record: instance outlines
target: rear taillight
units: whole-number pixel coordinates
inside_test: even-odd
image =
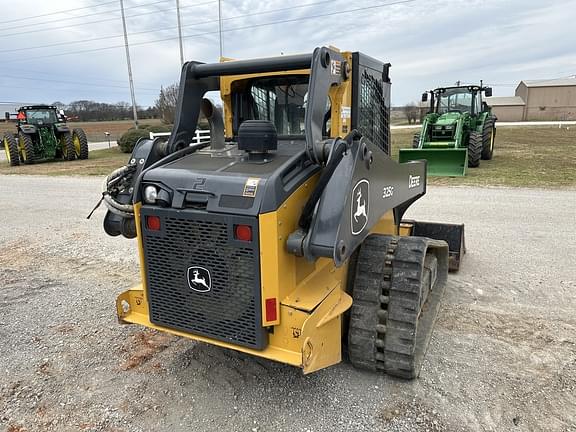
[[[155,231],[159,231],[161,228],[161,222],[160,217],[156,216],[146,216],[146,226],[148,230]]]
[[[252,241],[252,227],[249,225],[235,225],[234,228],[234,235],[235,239],[248,242]]]
[[[265,302],[265,312],[266,320],[267,322],[276,321],[277,319],[277,311],[276,298],[267,298]]]

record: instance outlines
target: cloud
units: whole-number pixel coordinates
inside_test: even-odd
[[[399,105],[416,99],[423,90],[461,80],[468,82],[484,81],[509,86],[495,87],[495,95],[512,94],[516,83],[523,79],[552,78],[576,73],[572,44],[575,36],[571,11],[576,10],[576,0],[544,2],[532,0],[418,0],[408,3],[382,6],[395,0],[326,1],[304,0],[294,3],[275,0],[264,2],[257,0],[223,0],[223,35],[224,55],[236,58],[249,58],[311,51],[317,45],[334,45],[346,50],[361,51],[376,58],[392,62],[393,103]],[[1,21],[24,20],[0,23],[0,64],[4,74],[0,76],[0,101],[43,101],[89,99],[113,102],[130,100],[118,3],[100,3],[84,0],[51,2],[28,0],[26,11],[16,2],[3,3]],[[137,100],[140,105],[152,105],[160,86],[178,81],[180,69],[174,0],[125,0],[126,11]],[[219,59],[218,10],[217,1],[198,0],[180,0],[186,59],[213,62]],[[87,6],[83,9],[31,19],[26,17]],[[350,13],[317,16],[357,8],[371,8]],[[53,44],[61,45],[28,49]]]

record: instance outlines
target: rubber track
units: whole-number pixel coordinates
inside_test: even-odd
[[[429,295],[430,303],[422,301],[422,281],[429,273],[424,268],[429,239],[414,237],[395,237],[380,235],[371,235],[363,243],[358,256],[348,339],[348,347],[350,359],[354,366],[408,379],[418,376],[433,328],[443,291],[445,279],[439,277],[437,285]]]
[[[393,261],[393,283],[390,291],[389,316],[387,324],[385,351],[385,369],[388,374],[407,379],[418,377],[422,362],[433,328],[426,328],[425,323],[419,321],[421,311],[425,306],[426,298],[422,299],[422,281],[424,277],[424,263],[428,247],[426,239],[415,237],[401,237]]]
[[[354,366],[375,371],[385,371],[384,354],[385,330],[392,270],[391,265],[397,240],[389,236],[371,235],[364,240],[359,253],[353,291],[353,304],[351,308],[350,325],[348,336],[348,350],[351,362]]]

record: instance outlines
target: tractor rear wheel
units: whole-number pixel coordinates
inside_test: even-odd
[[[412,148],[419,148],[420,134],[421,133],[417,133],[413,135]]]
[[[484,123],[483,130],[483,147],[481,157],[484,160],[491,160],[493,156],[494,145],[495,141],[496,132],[495,123],[494,117],[488,117]]]
[[[35,159],[35,155],[33,142],[31,136],[22,132],[19,132],[18,137],[18,146],[20,161],[25,164],[29,164],[33,163]]]
[[[20,163],[18,150],[18,146],[17,142],[12,133],[6,132],[3,137],[3,144],[7,160],[10,166],[18,166]]]
[[[88,158],[89,152],[88,143],[86,135],[83,129],[78,128],[74,128],[72,134],[72,138],[74,146],[76,158],[82,160]]]
[[[63,160],[68,161],[72,161],[75,159],[76,155],[72,138],[71,132],[66,132],[61,134],[60,138],[60,142],[62,155]]]
[[[416,378],[419,374],[431,335],[444,291],[448,272],[448,246],[446,242],[420,237],[396,237],[374,234],[366,238],[359,250],[352,293],[353,302],[350,312],[348,335],[348,353],[351,363],[356,367],[384,373],[406,379]]]
[[[475,168],[479,166],[483,147],[483,138],[481,133],[475,132],[471,132],[469,137],[468,150],[468,167]]]

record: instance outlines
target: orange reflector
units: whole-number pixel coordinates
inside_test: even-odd
[[[156,216],[146,216],[146,225],[147,229],[154,231],[159,231],[161,227],[161,222],[160,217]]]
[[[277,320],[276,298],[267,298],[265,302],[266,321],[268,322]]]
[[[243,241],[248,241],[246,242],[252,241],[252,230],[251,226],[247,225],[235,225],[234,233],[235,239]]]

